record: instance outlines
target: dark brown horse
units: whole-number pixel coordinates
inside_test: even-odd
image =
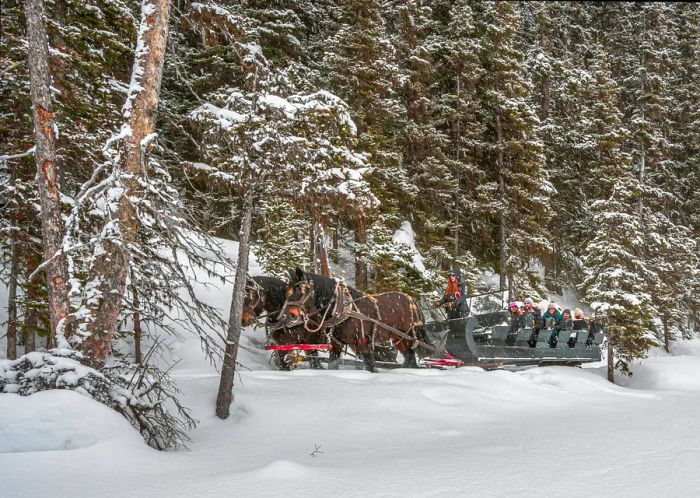
[[[282,308],[286,300],[287,284],[283,280],[272,277],[263,276],[247,277],[246,283],[244,303],[243,303],[242,326],[248,326],[253,325],[256,321],[266,313],[268,323],[273,322]]]
[[[331,278],[297,270],[291,274],[292,280],[281,321],[289,332],[296,334],[298,338],[320,339],[319,334],[328,334],[332,346],[329,364],[329,368],[336,368],[342,347],[347,344],[362,357],[368,370],[375,371],[374,348],[392,343],[405,356],[404,367],[417,367],[413,348],[417,345],[416,341],[402,338],[371,321],[349,316],[349,312],[360,314],[396,329],[416,339],[423,324],[422,313],[411,296],[398,292],[389,292],[373,296],[364,295]]]
[[[247,277],[245,290],[246,292],[243,305],[242,326],[249,326],[258,323],[274,331],[268,338],[272,343],[280,345],[297,343],[302,342],[292,333],[282,334],[274,327],[287,297],[287,283],[278,278],[263,276]],[[272,356],[273,362],[282,370],[290,370],[290,365],[285,359],[286,354],[275,351]],[[312,368],[320,368],[320,364],[316,359],[316,352],[310,352]],[[264,317],[265,321],[261,324],[259,320]]]

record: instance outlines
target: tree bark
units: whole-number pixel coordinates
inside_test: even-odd
[[[91,356],[95,366],[101,366],[108,355],[126,291],[126,279],[130,262],[130,245],[136,241],[138,230],[138,222],[135,208],[129,199],[140,198],[142,189],[140,181],[146,174],[148,145],[155,129],[157,110],[168,31],[170,0],[143,0],[140,25],[131,83],[123,112],[128,133],[121,144],[117,167],[123,172],[120,179],[125,191],[119,199],[116,216],[118,229],[113,234],[118,240],[103,240],[90,272],[90,282],[98,282],[96,295],[91,297],[89,307],[91,319],[85,327],[89,335],[83,346],[86,353]]]
[[[317,265],[316,250],[316,219],[315,214],[312,210],[311,215],[311,222],[309,236],[309,271],[314,273],[318,273]]]
[[[500,272],[499,281],[500,289],[505,289],[508,281],[507,260],[507,240],[506,213],[505,174],[503,157],[502,136],[502,131],[500,110],[497,110],[496,115],[497,147],[497,159],[499,175],[499,193],[501,204],[499,212],[500,234],[501,241],[499,258],[500,264]],[[512,283],[509,287],[509,302],[512,298]]]
[[[664,348],[665,352],[669,353],[670,351],[670,344],[671,340],[669,328],[668,324],[668,320],[664,317],[662,320],[664,336]]]
[[[367,271],[366,263],[362,260],[364,256],[364,247],[367,241],[366,226],[364,216],[359,212],[356,218],[355,235],[356,254],[355,257],[355,286],[361,290],[366,290],[368,286]]]
[[[612,337],[608,334],[607,358],[607,377],[609,382],[614,383],[615,362],[614,359],[614,350],[612,342]]]
[[[142,332],[140,318],[140,304],[138,292],[135,286],[132,286],[133,301],[134,309],[133,315],[134,329],[134,359],[137,364],[141,365],[142,361],[141,340]]]
[[[458,172],[456,172],[457,184],[457,189],[454,196],[455,200],[453,208],[454,210],[454,228],[453,262],[452,266],[455,266],[459,253],[460,212],[460,208],[459,204],[461,185],[461,126],[461,77],[460,79],[461,68],[457,70],[456,87],[456,108],[457,118],[455,123],[456,133],[456,155]]]
[[[237,268],[232,296],[227,334],[227,339],[216,405],[216,415],[222,419],[226,419],[230,413],[230,406],[233,400],[233,386],[238,348],[242,325],[243,304],[245,296],[245,286],[248,269],[254,192],[250,189],[245,193],[243,216],[239,241],[239,250],[237,262]]]
[[[330,276],[330,272],[328,252],[326,244],[326,239],[324,230],[320,223],[316,223],[316,251],[320,273],[321,275]]]
[[[339,239],[340,223],[338,222],[333,230],[332,237],[332,243],[333,251],[332,255],[334,263],[337,264],[339,263]]]
[[[11,249],[11,265],[8,286],[8,303],[7,308],[8,312],[7,327],[7,359],[17,359],[17,304],[16,299],[18,270],[19,264],[19,257],[18,242],[14,239]]]
[[[37,170],[37,183],[40,197],[43,250],[44,259],[47,263],[45,270],[46,274],[51,334],[56,336],[58,346],[67,346],[65,339],[70,334],[69,328],[65,322],[70,309],[67,281],[68,273],[64,258],[56,255],[61,248],[63,237],[63,229],[60,208],[60,186],[55,147],[57,128],[54,118],[50,88],[50,76],[48,64],[48,40],[44,20],[43,0],[26,0],[27,33],[28,43],[28,62],[30,73],[30,88],[34,126],[35,148],[35,159]]]
[[[36,351],[36,334],[38,323],[38,312],[36,308],[38,297],[37,283],[32,281],[27,281],[25,289],[25,293],[23,339],[25,346],[25,353]],[[39,256],[31,247],[27,247],[25,254],[25,269],[27,277],[33,274],[37,268],[39,263]]]

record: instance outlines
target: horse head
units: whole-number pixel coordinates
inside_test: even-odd
[[[287,297],[285,309],[285,314],[282,318],[286,327],[291,328],[303,324],[306,316],[308,316],[315,307],[315,295],[314,282],[300,267],[290,271],[290,284],[287,290]]]
[[[249,326],[253,324],[264,309],[266,296],[265,290],[251,277],[246,277],[245,294],[243,305],[242,320],[242,326]]]

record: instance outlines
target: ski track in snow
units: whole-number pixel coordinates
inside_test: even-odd
[[[455,370],[384,370],[375,375],[360,370],[276,372],[269,369],[267,354],[259,349],[265,333],[245,331],[239,358],[251,371],[241,371],[236,380],[235,399],[230,418],[222,422],[213,414],[219,374],[202,358],[196,338],[171,345],[173,357],[183,359],[173,371],[184,399],[201,423],[191,435],[190,451],[158,452],[148,447],[120,415],[76,392],[50,391],[24,398],[0,394],[0,496],[11,498],[48,496],[61,497],[229,497],[330,496],[353,497],[441,496],[694,497],[700,494],[700,426],[697,422],[700,406],[700,340],[677,343],[671,355],[659,352],[635,367],[635,375],[617,385],[606,382],[604,367],[584,368],[548,367],[516,371],[489,371],[468,367]],[[198,292],[227,313],[231,282],[217,287],[198,286]],[[227,243],[230,253],[235,253],[236,243]],[[260,271],[253,260],[252,274]]]

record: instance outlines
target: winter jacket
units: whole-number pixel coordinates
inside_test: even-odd
[[[450,295],[444,295],[440,300],[440,305],[443,305],[448,302],[453,303],[453,307],[448,312],[448,319],[454,319],[468,316],[470,311],[466,298],[466,291],[464,283],[458,280],[458,289],[459,297],[457,297],[457,293]]]
[[[549,312],[549,310],[545,311],[543,315],[542,316],[543,323],[546,323],[547,318],[548,319],[553,319],[555,324],[557,324],[561,321],[562,317],[562,313],[560,311],[555,309],[555,311],[553,314]]]
[[[571,317],[571,313],[569,309],[565,309],[561,316],[561,320],[556,324],[556,328],[558,331],[565,330],[573,330],[573,321]],[[564,318],[563,315],[568,312],[569,318]]]

